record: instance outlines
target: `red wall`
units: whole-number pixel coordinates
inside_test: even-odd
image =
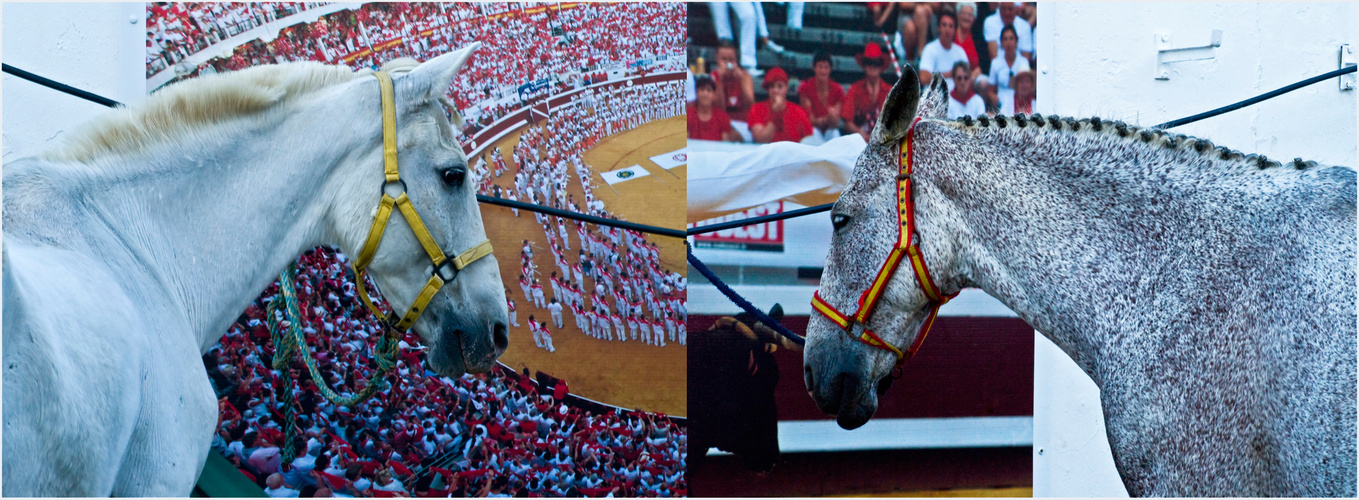
[[[1018,318],[994,317],[941,317],[916,356],[905,364],[902,376],[880,401],[880,407],[874,418],[913,418],[981,416],[1027,416],[1033,414],[1033,373],[1034,345],[1033,328]],[[781,350],[775,353],[780,369],[780,380],[776,395],[780,420],[823,420],[831,418],[819,410],[806,392],[802,374],[802,357],[800,352]],[[688,329],[693,335],[710,327],[718,316],[689,316]],[[808,316],[784,317],[783,324],[795,333],[805,334]]]

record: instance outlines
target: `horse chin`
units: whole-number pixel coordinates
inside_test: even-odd
[[[814,400],[820,409],[827,414],[836,416],[838,425],[847,430],[855,429],[865,424],[876,412],[879,394],[876,385],[865,384],[859,377],[843,373],[831,381],[827,391],[811,391]]]
[[[852,430],[862,426],[875,414],[878,404],[878,395],[875,388],[862,383],[857,383],[856,391],[852,393],[847,391],[841,399],[840,406],[836,415],[837,424],[844,429]],[[848,379],[845,388],[850,389]]]
[[[451,334],[457,339],[461,353],[461,360],[468,373],[483,373],[491,370],[503,349],[496,349],[492,339],[492,335],[488,332],[478,335],[473,335],[459,329]]]
[[[466,363],[462,354],[462,350],[457,342],[437,342],[431,346],[428,357],[430,368],[441,376],[452,378],[458,378],[467,373]]]
[[[475,316],[459,316],[446,313],[437,316],[439,320],[434,325],[434,331],[439,332],[430,341],[429,359],[431,367],[440,374],[451,378],[460,376],[466,373],[484,373],[491,370],[508,345],[508,333],[503,320],[483,320]]]

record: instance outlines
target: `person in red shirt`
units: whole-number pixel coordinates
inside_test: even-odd
[[[755,101],[753,87],[753,77],[737,63],[737,54],[736,47],[729,41],[724,41],[719,44],[716,54],[717,63],[711,74],[717,84],[717,102],[721,102],[727,115],[733,120],[746,121],[748,111]]]
[[[688,138],[715,141],[739,141],[739,134],[732,128],[730,119],[723,109],[714,106],[717,98],[715,80],[701,75],[695,78],[697,101],[686,106],[686,116],[688,127]]]
[[[755,143],[784,142],[797,142],[813,133],[810,121],[802,107],[787,100],[788,80],[786,72],[778,67],[774,67],[765,74],[762,86],[767,90],[770,99],[755,104],[751,109],[748,117],[752,135]]]
[[[843,87],[830,79],[832,64],[830,54],[820,50],[813,57],[814,78],[802,81],[798,88],[798,93],[801,105],[808,113],[813,129],[813,134],[822,141],[840,137],[839,128],[842,121],[841,113],[845,96]]]
[[[856,60],[866,73],[863,79],[851,85],[842,109],[841,116],[845,121],[845,127],[849,132],[858,133],[867,141],[891,87],[880,77],[886,65],[883,49],[876,43],[870,43],[865,46],[864,52],[856,55]]]

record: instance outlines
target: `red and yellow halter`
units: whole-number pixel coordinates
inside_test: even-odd
[[[813,296],[812,305],[814,309],[837,324],[852,338],[867,345],[891,352],[897,357],[896,368],[915,355],[935,321],[939,308],[958,294],[944,296],[931,278],[920,251],[918,238],[916,234],[912,196],[913,140],[915,129],[920,120],[918,117],[900,143],[898,187],[897,196],[899,229],[898,240],[869,288],[863,292],[858,301],[859,310],[852,315],[844,314],[832,306],[816,292]],[[929,312],[914,342],[905,351],[887,342],[866,327],[866,323],[902,260],[903,256],[909,259],[920,287],[930,301]],[[855,335],[852,330],[856,323],[862,326],[860,333]]]

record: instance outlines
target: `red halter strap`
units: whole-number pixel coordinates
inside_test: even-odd
[[[851,338],[868,345],[891,352],[897,357],[896,368],[915,355],[933,325],[940,307],[958,294],[943,296],[931,277],[921,254],[915,230],[912,194],[913,142],[915,127],[921,119],[917,118],[900,143],[898,190],[897,196],[899,227],[898,241],[877,274],[871,286],[863,292],[858,301],[859,310],[852,315],[843,314],[832,306],[816,292],[813,296],[812,305],[814,309],[840,326]],[[888,283],[904,257],[909,259],[918,283],[930,302],[930,310],[914,342],[904,351],[884,340],[865,326],[860,330],[860,334],[854,336],[853,327],[856,323],[864,326],[872,314]]]

